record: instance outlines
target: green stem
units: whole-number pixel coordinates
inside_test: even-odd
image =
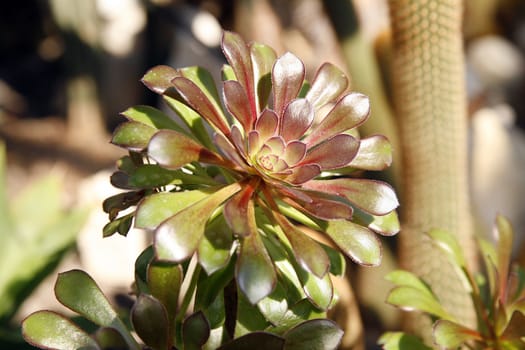
[[[182,323],[188,311],[189,306],[192,300],[195,293],[201,269],[201,268],[197,261],[194,269],[191,273],[191,277],[190,282],[185,293],[182,301],[178,311],[175,318],[175,330],[176,336],[175,343],[177,344],[177,348],[182,348]]]

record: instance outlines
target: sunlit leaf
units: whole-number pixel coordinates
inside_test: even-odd
[[[268,321],[275,325],[278,324],[288,310],[288,306],[287,297],[286,291],[280,283],[277,283],[272,293],[261,300],[257,304],[258,308]]]
[[[428,234],[432,239],[449,257],[454,264],[462,268],[466,268],[466,261],[463,254],[461,247],[456,237],[450,233],[444,230],[434,229],[429,232]]]
[[[378,266],[381,262],[382,254],[381,249],[381,245],[374,233],[367,228],[346,220],[329,220],[325,230],[326,233],[342,251],[345,254],[358,264],[368,266]]]
[[[229,262],[231,249],[233,241],[233,233],[226,223],[223,215],[221,215],[208,225],[197,250],[199,262],[207,274],[211,274],[225,266]]]
[[[375,135],[360,140],[360,146],[357,154],[348,166],[359,169],[380,171],[390,166],[392,162],[392,146],[386,137],[382,135]]]
[[[49,311],[37,311],[22,321],[22,333],[26,341],[31,344],[38,347],[48,349],[75,349],[96,350],[100,349],[95,340],[65,317],[59,314]]]
[[[398,307],[404,310],[410,311],[417,310],[425,312],[435,316],[439,318],[454,321],[454,319],[443,307],[436,298],[418,288],[407,286],[399,286],[392,289],[387,297],[387,303]]]
[[[250,110],[249,100],[244,89],[242,87],[238,81],[229,80],[231,81],[225,81],[223,90],[225,103],[228,110],[237,120],[241,125],[246,133],[252,130],[256,118],[255,111]]]
[[[337,325],[335,322],[327,319],[317,319],[304,322],[291,329],[284,335],[285,341],[284,350],[302,350],[306,349],[327,350],[332,350],[337,349],[344,333]]]
[[[177,262],[181,262],[187,259],[195,252],[204,233],[206,224],[209,218],[219,205],[231,196],[240,190],[240,185],[236,182],[221,189],[209,196],[182,210],[170,218],[164,221],[155,231],[155,247],[157,258],[161,260]]]
[[[128,345],[132,349],[137,349],[138,346],[126,327],[110,304],[108,300],[90,276],[84,272],[79,270],[73,270],[59,274],[55,286],[55,293],[57,298],[63,305],[85,317],[99,326],[110,327],[116,329],[125,339]]]
[[[285,108],[291,101],[297,97],[303,82],[305,74],[305,69],[303,63],[296,56],[289,52],[287,52],[275,61],[272,71],[273,95],[274,108],[273,109],[279,116],[283,115]]]
[[[114,132],[111,142],[116,145],[122,147],[129,149],[129,150],[140,151],[147,147],[149,141],[156,131],[156,129],[145,124],[137,122],[125,122],[120,124]]]
[[[347,134],[338,134],[327,140],[308,150],[305,157],[301,163],[304,164],[314,163],[319,165],[323,171],[342,167],[348,164],[357,153],[359,146],[359,141]]]
[[[167,313],[161,302],[152,296],[144,294],[140,294],[131,311],[131,319],[135,330],[144,343],[155,349],[164,350],[169,350],[169,325]]]
[[[382,335],[378,341],[378,344],[381,345],[384,350],[432,350],[432,348],[425,345],[422,340],[413,335],[406,334],[401,332],[387,332]]]
[[[379,216],[372,216],[373,220],[368,226],[373,231],[385,236],[391,236],[397,234],[400,230],[400,223],[398,217],[397,211],[393,211],[385,215]]]
[[[159,65],[154,67],[147,71],[141,80],[145,86],[154,92],[158,94],[162,94],[168,89],[174,85],[170,81],[175,77],[179,75],[177,71],[171,67],[163,65]]]
[[[332,282],[329,274],[325,274],[324,277],[320,278],[311,273],[307,273],[299,272],[299,277],[303,284],[303,288],[305,293],[310,301],[318,308],[322,310],[327,310],[331,306],[333,299],[334,294]]]
[[[412,273],[408,271],[402,270],[396,270],[389,273],[385,278],[389,281],[399,286],[404,286],[413,288],[418,290],[426,295],[431,298],[436,298],[429,286],[425,283],[418,277]]]
[[[150,106],[144,105],[139,105],[137,106],[131,107],[121,113],[125,117],[130,120],[141,123],[156,129],[171,129],[183,133],[185,132],[184,129],[165,113],[158,109]]]
[[[275,52],[271,47],[257,43],[252,43],[250,46],[250,51],[254,76],[254,82],[258,98],[256,101],[257,110],[258,114],[262,110],[262,106],[266,106],[271,90],[271,70],[274,62],[277,56]]]
[[[507,281],[509,272],[513,241],[513,231],[511,223],[503,215],[498,215],[496,218],[496,223],[493,231],[497,241],[496,247],[497,253],[497,264],[499,283],[498,282],[500,296],[503,296],[507,294]]]
[[[147,271],[147,282],[151,295],[161,302],[166,310],[168,321],[172,322],[176,312],[178,299],[183,277],[182,273],[182,269],[180,265],[160,263],[161,262],[153,262],[149,264]]]
[[[252,221],[255,214],[254,211],[254,204],[252,198],[255,189],[253,185],[247,184],[243,189],[227,201],[224,207],[223,213],[227,223],[235,235],[240,236],[246,236],[255,231],[255,225]]]
[[[333,101],[341,95],[345,90],[348,84],[348,80],[343,72],[333,64],[329,63],[324,63],[317,71],[311,86],[306,96],[307,99],[317,108],[321,107],[328,103]]]
[[[295,99],[286,106],[279,125],[279,134],[287,141],[297,140],[301,138],[311,125],[314,118],[314,111],[310,103],[305,99]]]
[[[435,324],[433,328],[433,336],[435,343],[445,348],[457,348],[463,344],[469,342],[477,340],[482,340],[481,336],[478,332],[453,322],[446,320],[438,320]]]

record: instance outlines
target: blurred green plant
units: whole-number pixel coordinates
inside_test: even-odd
[[[434,321],[433,332],[433,340],[441,349],[456,349],[460,348],[506,350],[525,349],[525,268],[511,264],[511,255],[513,239],[513,231],[511,225],[505,217],[498,216],[494,227],[495,245],[479,237],[478,244],[484,264],[484,274],[475,274],[470,270],[460,247],[454,235],[441,230],[432,230],[428,235],[435,245],[447,256],[469,291],[477,316],[477,328],[472,328],[457,321],[440,303],[438,299],[426,283],[412,273],[401,270],[390,273],[387,278],[397,286],[388,295],[387,302],[408,311],[419,310],[431,316]],[[385,334],[380,340],[386,350],[407,349],[431,349],[415,337],[401,333],[391,332]]]
[[[348,82],[343,73],[331,64],[321,65],[311,84],[306,81],[304,64],[290,52],[278,58],[272,48],[256,43],[248,45],[235,33],[223,32],[222,49],[229,64],[223,67],[222,104],[210,73],[198,67],[175,69],[159,65],[146,73],[142,81],[151,90],[158,93],[184,123],[177,122],[160,110],[147,106],[134,106],[122,113],[128,120],[116,129],[111,142],[128,150],[130,154],[118,160],[118,170],[110,177],[113,185],[126,191],[105,200],[103,206],[111,221],[104,228],[104,235],[127,234],[132,225],[153,233],[154,242],[137,260],[134,292],[136,299],[129,316],[133,329],[147,347],[154,349],[306,349],[335,349],[343,334],[336,324],[326,318],[326,312],[337,301],[329,274],[344,275],[345,261],[342,252],[361,265],[374,266],[381,262],[381,245],[375,233],[389,236],[399,232],[396,195],[390,186],[380,181],[357,178],[366,170],[382,170],[391,164],[391,146],[383,135],[360,139],[357,129],[368,117],[370,108],[367,96],[353,92],[344,95]],[[29,316],[23,324],[25,338],[32,344],[46,348],[107,348],[119,344],[132,349],[142,348],[131,335],[126,317],[119,318],[92,279],[81,271],[71,271],[60,275],[55,289],[58,301],[101,327],[92,337],[62,316],[48,311],[41,311]]]
[[[61,201],[62,192],[59,179],[54,175],[50,175],[38,180],[27,187],[11,201],[8,200],[6,190],[6,160],[5,147],[1,143],[0,148],[0,293],[0,348],[9,348],[23,341],[18,332],[12,330],[12,318],[25,300],[46,276],[54,270],[67,250],[74,245],[77,235],[85,221],[87,217],[87,211],[83,209],[64,210]]]

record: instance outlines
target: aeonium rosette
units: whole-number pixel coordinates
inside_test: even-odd
[[[344,94],[348,84],[346,77],[337,67],[327,63],[320,67],[311,83],[306,82],[304,64],[290,52],[278,58],[271,48],[257,43],[247,45],[236,33],[224,32],[222,42],[222,49],[229,64],[224,66],[221,100],[209,73],[197,66],[176,70],[166,66],[156,66],[143,77],[144,84],[163,98],[185,123],[182,127],[160,111],[146,106],[133,107],[122,114],[130,120],[116,129],[112,142],[129,150],[131,156],[121,160],[112,183],[131,190],[105,206],[114,222],[107,234],[119,231],[119,227],[129,225],[133,216],[137,227],[154,231],[154,246],[157,259],[180,263],[195,255],[207,274],[225,267],[235,255],[235,272],[239,288],[252,304],[271,294],[278,280],[276,269],[284,270],[281,260],[289,258],[307,297],[312,297],[311,283],[331,287],[328,275],[332,253],[331,243],[359,264],[378,265],[381,258],[381,246],[374,232],[386,235],[396,234],[399,228],[395,210],[398,204],[393,188],[380,181],[355,178],[363,170],[382,170],[391,163],[390,145],[382,135],[361,139],[355,129],[367,120],[370,109],[368,97],[356,92]],[[118,211],[136,204],[136,211],[117,219]],[[325,303],[314,298],[313,302],[324,309]]]

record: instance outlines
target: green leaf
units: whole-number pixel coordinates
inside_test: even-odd
[[[381,345],[384,350],[432,350],[432,348],[425,345],[422,340],[412,335],[407,334],[400,332],[387,332],[382,335],[378,341],[378,344]]]
[[[185,350],[200,350],[205,343],[208,339],[210,335],[210,327],[208,322],[202,311],[199,311],[191,315],[186,318],[183,323],[183,341]]]
[[[162,65],[158,65],[148,70],[141,80],[147,88],[158,94],[164,94],[168,89],[173,87],[171,80],[175,77],[180,75],[174,68],[168,66]]]
[[[106,327],[102,327],[97,329],[93,336],[93,337],[99,345],[101,349],[107,350],[111,349],[118,350],[123,350],[127,348],[127,345],[125,340],[115,329]]]
[[[6,171],[6,154],[4,142],[0,142],[0,232],[4,232],[4,233],[13,231],[13,224],[12,219],[10,216],[10,210],[8,206],[7,190]],[[3,246],[7,236],[6,234],[0,234],[0,247]]]
[[[463,344],[469,342],[477,340],[484,340],[478,332],[453,322],[446,320],[438,320],[435,324],[433,328],[433,336],[435,343],[445,348],[458,348]]]
[[[128,181],[131,186],[138,188],[155,188],[178,182],[178,183],[182,182],[178,180],[181,172],[167,169],[155,164],[148,164],[140,167],[134,172],[130,176]]]
[[[251,332],[236,339],[220,347],[218,350],[255,350],[253,349],[262,350],[282,350],[284,345],[284,339],[274,334],[265,332]]]
[[[454,321],[454,319],[441,305],[435,297],[431,296],[426,292],[421,290],[422,289],[406,286],[399,286],[392,289],[387,297],[387,303],[399,307],[404,310],[410,311],[417,310],[425,312],[435,316],[439,318]]]
[[[337,325],[335,322],[327,319],[317,319],[304,322],[291,329],[284,335],[285,341],[284,350],[301,350],[305,349],[328,350],[337,349],[344,333]]]
[[[147,125],[156,129],[171,129],[185,134],[185,130],[170,117],[160,110],[156,108],[149,106],[140,105],[129,108],[125,111],[120,114],[131,120]]]
[[[320,244],[327,254],[329,258],[330,262],[330,271],[329,271],[332,275],[339,276],[344,276],[346,269],[346,261],[344,256],[337,250],[331,247],[324,244]]]
[[[495,229],[494,229],[497,241],[497,266],[499,281],[499,292],[501,297],[507,296],[507,282],[511,258],[513,241],[513,230],[510,222],[503,215],[498,215],[496,219]]]
[[[368,266],[378,266],[381,262],[382,256],[381,245],[375,234],[367,228],[346,220],[332,220],[327,222],[327,225],[325,229],[326,234],[330,237],[343,253],[350,257],[353,261],[361,265]]]
[[[254,76],[254,81],[258,98],[256,101],[257,114],[259,114],[268,101],[272,86],[271,77],[271,71],[273,64],[277,57],[275,52],[271,47],[257,43],[252,43],[250,46],[250,52]]]
[[[178,262],[183,261],[190,257],[196,250],[204,234],[207,221],[220,204],[233,195],[241,189],[239,183],[234,183],[221,189],[209,196],[182,210],[170,218],[164,221],[155,231],[155,244],[156,255],[159,260]]]
[[[402,286],[414,288],[427,295],[428,297],[436,299],[436,297],[428,285],[418,277],[414,274],[408,271],[402,270],[396,270],[389,273],[385,278],[389,281],[397,285],[398,286]]]
[[[135,281],[138,291],[144,293],[150,293],[149,288],[147,284],[148,276],[147,278],[148,273],[148,269],[150,264],[154,258],[154,250],[152,244],[145,249],[141,253],[137,258],[135,262]]]
[[[22,332],[25,340],[29,343],[40,348],[53,349],[80,349],[91,350],[100,349],[95,340],[65,317],[59,314],[49,311],[37,311],[22,321]]]
[[[458,242],[456,237],[450,233],[444,230],[434,229],[427,234],[432,238],[433,242],[437,244],[449,257],[452,263],[459,267],[463,269],[467,268],[465,259],[461,248]]]
[[[254,332],[266,329],[270,324],[265,318],[259,310],[257,306],[250,303],[246,298],[243,293],[238,293],[237,308],[237,321],[235,325],[234,338],[237,338],[251,332]]]
[[[319,278],[311,273],[306,273],[306,271],[298,271],[299,278],[303,284],[303,288],[305,293],[310,301],[317,307],[322,310],[327,310],[331,306],[333,299],[334,294],[332,282],[329,274],[325,274],[324,278]]]
[[[208,275],[211,274],[227,265],[230,259],[233,240],[233,235],[226,222],[223,215],[220,215],[211,222],[208,225],[197,250],[199,262]]]
[[[55,286],[55,293],[57,298],[63,305],[85,317],[89,320],[100,326],[115,328],[125,339],[130,349],[138,349],[139,347],[102,292],[90,276],[84,272],[79,270],[73,270],[59,274]]]
[[[239,256],[236,268],[236,278],[240,289],[251,303],[255,304],[272,292],[276,282],[276,272],[269,255],[257,231],[254,231],[249,236],[242,238]]]
[[[210,275],[200,274],[200,279],[197,285],[197,289],[195,299],[195,310],[208,310],[211,304],[218,298],[220,294],[228,285],[234,277],[234,258],[228,265]]]
[[[169,322],[173,321],[176,314],[178,299],[183,277],[182,273],[182,269],[180,265],[168,264],[157,262],[153,262],[149,264],[147,272],[147,282],[151,294],[163,304],[166,310]]]
[[[146,148],[151,138],[155,133],[156,129],[145,124],[137,122],[125,122],[120,124],[114,132],[111,141],[112,144],[131,150],[136,151],[140,151]]]
[[[135,226],[139,228],[152,230],[156,228],[165,220],[171,217],[182,210],[186,208],[208,196],[212,193],[210,190],[191,190],[193,191],[173,192],[163,192],[150,195],[140,202],[137,208],[135,218]]]
[[[375,232],[384,236],[392,236],[396,234],[400,231],[400,223],[398,217],[397,211],[393,211],[383,216],[376,216],[370,215],[372,216],[372,220],[368,225],[369,228]]]
[[[164,350],[169,350],[169,324],[166,311],[161,302],[152,296],[145,294],[140,294],[131,311],[131,319],[135,330],[138,336],[143,340],[145,344],[155,349]]]
[[[257,305],[260,311],[268,321],[275,325],[279,324],[280,321],[284,316],[288,310],[288,305],[286,291],[281,284],[282,283],[277,283],[272,293],[258,302]]]

